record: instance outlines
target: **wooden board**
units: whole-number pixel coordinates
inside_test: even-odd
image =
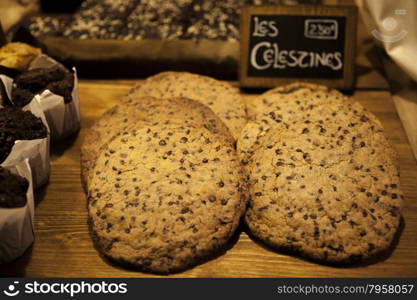
[[[12,263],[0,266],[0,276],[57,277],[153,277],[153,275],[124,269],[103,259],[94,248],[88,232],[87,221],[86,198],[82,191],[80,181],[79,150],[85,131],[106,109],[119,102],[121,98],[135,82],[126,80],[114,81],[89,81],[81,80],[80,90],[82,121],[82,129],[78,136],[52,147],[52,172],[49,185],[37,193],[36,218],[35,222],[36,234],[35,243],[23,256]],[[380,258],[373,264],[353,267],[339,268],[320,265],[276,252],[249,238],[242,227],[235,236],[229,250],[224,254],[201,265],[182,273],[171,275],[173,277],[417,277],[417,271],[417,179],[417,165],[388,91],[358,91],[352,96],[377,115],[384,125],[387,135],[399,154],[403,189],[405,193],[404,225],[389,256]],[[245,95],[245,99],[249,102],[254,95]]]

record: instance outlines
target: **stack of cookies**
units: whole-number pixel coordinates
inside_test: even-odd
[[[194,264],[225,246],[243,215],[249,232],[252,236],[277,249],[301,255],[309,259],[329,263],[352,263],[372,257],[388,249],[399,226],[403,195],[401,191],[395,154],[385,138],[381,124],[372,114],[340,93],[322,86],[304,83],[295,83],[267,91],[245,106],[237,89],[225,83],[206,77],[188,73],[166,72],[151,77],[134,87],[120,103],[105,113],[86,135],[82,149],[81,165],[84,188],[88,195],[88,206],[92,234],[99,251],[111,259],[134,266],[146,271],[164,273],[178,271]]]
[[[245,220],[252,235],[275,248],[300,254],[314,260],[333,263],[350,263],[369,258],[387,249],[390,245],[398,228],[403,196],[399,187],[399,175],[395,155],[385,137],[380,122],[359,104],[353,102],[338,92],[322,86],[297,83],[274,89],[263,94],[248,105],[248,114],[251,121],[244,129],[238,143],[238,147],[242,162],[246,165],[249,179],[250,200]]]
[[[231,87],[217,81],[185,73],[164,74],[166,81],[175,84],[173,77],[184,85],[177,91],[165,89],[167,93],[157,94],[158,98],[150,96],[156,79],[151,78],[141,86],[134,89],[125,100],[108,111],[89,131],[85,138],[82,149],[82,179],[88,195],[88,208],[92,235],[97,247],[105,256],[116,261],[134,266],[146,271],[162,273],[177,271],[194,264],[224,247],[233,234],[245,210],[246,196],[245,176],[234,146],[235,140],[229,128],[233,130],[245,124],[245,111],[238,92]],[[219,117],[208,107],[198,101],[189,99],[195,92],[192,87],[196,83],[179,79],[193,77],[200,79],[200,89],[213,91],[208,101],[213,102],[212,106],[219,108],[226,90],[238,102],[235,109],[228,109]],[[222,118],[228,121],[226,126]]]

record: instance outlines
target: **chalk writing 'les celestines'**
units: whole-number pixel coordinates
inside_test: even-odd
[[[250,62],[253,67],[258,70],[264,70],[269,68],[282,69],[294,67],[301,68],[308,68],[327,67],[333,70],[339,70],[343,67],[342,54],[338,51],[329,53],[325,52],[315,52],[299,50],[281,50],[277,42],[261,41],[252,48],[250,56]],[[259,20],[259,17],[254,17],[254,28],[252,34],[253,37],[268,37],[270,38],[279,36],[279,29],[275,21]]]

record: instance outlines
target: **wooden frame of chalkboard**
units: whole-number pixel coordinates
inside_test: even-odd
[[[246,88],[269,88],[295,81],[306,81],[344,90],[352,90],[355,83],[355,63],[357,19],[357,8],[353,6],[340,6],[310,5],[288,6],[276,5],[278,6],[247,6],[242,9],[241,18],[241,44],[239,72],[239,78],[240,86]],[[258,63],[259,59],[262,63]]]

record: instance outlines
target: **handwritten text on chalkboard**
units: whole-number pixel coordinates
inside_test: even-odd
[[[346,21],[345,17],[317,16],[260,15],[251,15],[250,25],[249,51],[247,76],[263,77],[267,76],[278,77],[309,78],[343,78],[344,59],[345,25]]]

